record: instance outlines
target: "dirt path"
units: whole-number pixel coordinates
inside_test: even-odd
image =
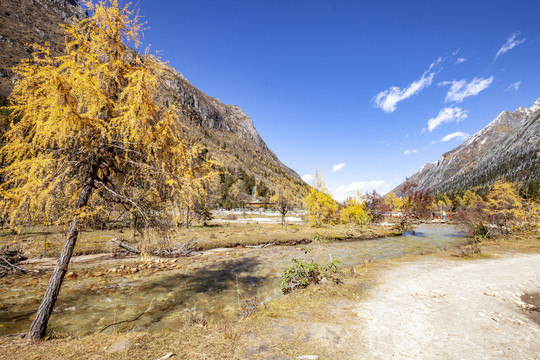
[[[382,283],[372,290],[372,295],[365,301],[358,304],[355,310],[361,320],[358,326],[361,335],[358,341],[358,352],[350,358],[373,359],[540,359],[540,325],[533,320],[538,320],[538,312],[527,310],[527,304],[521,301],[522,294],[540,294],[540,254],[530,255],[518,255],[506,258],[469,261],[446,261],[439,259],[423,260],[403,265],[383,275]]]

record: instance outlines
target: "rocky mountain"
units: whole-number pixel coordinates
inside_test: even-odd
[[[242,181],[240,188],[244,190],[244,198],[251,195],[251,185],[256,184],[264,190],[273,188],[275,183],[282,182],[285,178],[296,187],[296,192],[300,197],[306,185],[297,173],[283,164],[268,147],[258,133],[252,121],[244,111],[235,105],[226,105],[216,98],[210,97],[190,83],[180,72],[167,65],[168,72],[163,79],[163,90],[159,96],[165,101],[175,101],[183,105],[183,117],[190,136],[204,143],[213,156],[221,163],[224,174],[221,178],[229,177],[228,183],[219,195],[222,199],[227,197],[228,186],[231,182]],[[49,43],[53,54],[60,54],[64,49],[64,36],[59,24],[75,21],[88,15],[76,0],[0,0],[0,103],[7,103],[6,99],[12,88],[13,75],[10,70],[21,58],[28,57],[30,53],[29,44],[35,43],[40,44]]]
[[[474,186],[481,186],[493,183],[496,179],[503,178],[514,181],[540,180],[540,98],[529,108],[520,107],[513,112],[504,111],[486,127],[470,137],[462,144],[456,148],[442,155],[438,161],[425,165],[407,180],[416,183],[421,190],[429,189],[434,193],[438,192],[461,191]],[[398,193],[403,184],[396,188]]]

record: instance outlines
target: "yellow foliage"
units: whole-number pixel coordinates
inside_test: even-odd
[[[358,193],[356,197],[348,197],[345,203],[346,207],[341,210],[341,221],[346,224],[363,225],[368,224],[370,221],[369,211],[366,208],[362,196]]]
[[[470,190],[467,190],[464,194],[462,200],[463,207],[464,206],[468,208],[473,207],[474,207],[478,204],[481,204],[483,201],[482,197],[476,194]]]
[[[182,137],[183,129],[178,119],[179,109],[174,104],[165,109],[158,103],[159,77],[164,71],[163,64],[154,56],[137,54],[126,45],[139,45],[142,28],[138,14],[127,6],[121,6],[118,0],[111,0],[109,7],[103,2],[96,4],[84,1],[93,17],[63,26],[66,36],[66,54],[52,57],[48,48],[35,45],[31,58],[21,62],[14,70],[18,77],[11,95],[11,125],[5,136],[7,141],[0,153],[9,165],[1,170],[1,174],[6,180],[1,186],[3,212],[9,216],[12,225],[53,221],[64,223],[72,218],[92,214],[92,210],[83,209],[89,204],[98,210],[104,205],[126,207],[146,223],[161,216],[182,213],[182,209],[193,207],[194,198],[206,196],[208,187],[215,181],[214,163],[202,156],[204,148]],[[81,192],[85,185],[90,187],[91,197],[83,201]]]
[[[540,230],[540,203],[533,200],[528,200],[525,209],[525,219],[528,230],[536,231]]]
[[[319,173],[316,172],[310,189],[308,194],[304,199],[305,205],[309,214],[309,222],[312,227],[320,227],[323,223],[328,223],[332,221],[338,208],[337,202],[333,199]]]
[[[521,198],[514,184],[499,179],[493,186],[487,196],[488,202],[485,210],[495,221],[499,225],[504,228],[505,233],[509,231],[511,227],[519,225],[524,218],[525,213],[522,205]]]
[[[403,207],[404,204],[402,199],[398,197],[394,191],[390,191],[385,197],[385,203],[390,207],[391,211],[395,211],[400,212]]]

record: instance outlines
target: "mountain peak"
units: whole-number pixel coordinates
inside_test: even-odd
[[[540,98],[538,98],[531,107],[530,109],[532,113],[533,112],[534,112],[540,109]]]
[[[463,190],[472,186],[486,185],[501,177],[511,180],[540,179],[540,169],[536,155],[536,151],[540,146],[540,113],[536,111],[540,108],[540,98],[529,108],[520,107],[513,112],[503,111],[483,129],[468,138],[463,144],[444,154],[438,161],[424,165],[414,174],[408,180],[417,183],[420,189],[430,189],[435,192],[440,191]],[[396,189],[398,193],[402,185],[399,185]]]

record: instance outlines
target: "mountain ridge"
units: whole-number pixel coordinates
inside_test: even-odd
[[[417,184],[419,189],[435,192],[462,191],[470,187],[487,185],[502,177],[512,181],[524,181],[540,179],[540,170],[538,165],[540,156],[540,97],[533,104],[530,108],[520,107],[514,111],[503,111],[485,127],[465,140],[461,145],[445,153],[435,162],[426,164],[406,180]],[[404,184],[401,184],[395,190],[399,195]]]
[[[285,179],[297,188],[298,201],[307,186],[296,172],[282,163],[279,159],[268,147],[257,131],[250,117],[239,106],[223,104],[219,99],[209,96],[189,82],[181,72],[165,63],[165,75],[161,78],[162,84],[159,96],[163,103],[172,102],[181,104],[181,117],[186,125],[190,137],[203,143],[212,155],[221,165],[223,172],[233,173],[237,181],[239,174],[249,174],[253,181],[260,181],[262,186],[272,188]],[[64,36],[59,24],[74,21],[86,17],[88,12],[79,5],[78,0],[22,0],[15,2],[0,0],[0,44],[5,51],[0,52],[0,105],[7,103],[7,98],[13,85],[14,77],[10,69],[22,58],[30,57],[31,49],[29,45],[35,43],[42,45],[49,44],[53,55],[63,54],[64,48]],[[252,194],[248,186],[244,186],[245,190],[244,198]],[[224,192],[221,197],[227,197],[228,187]]]

